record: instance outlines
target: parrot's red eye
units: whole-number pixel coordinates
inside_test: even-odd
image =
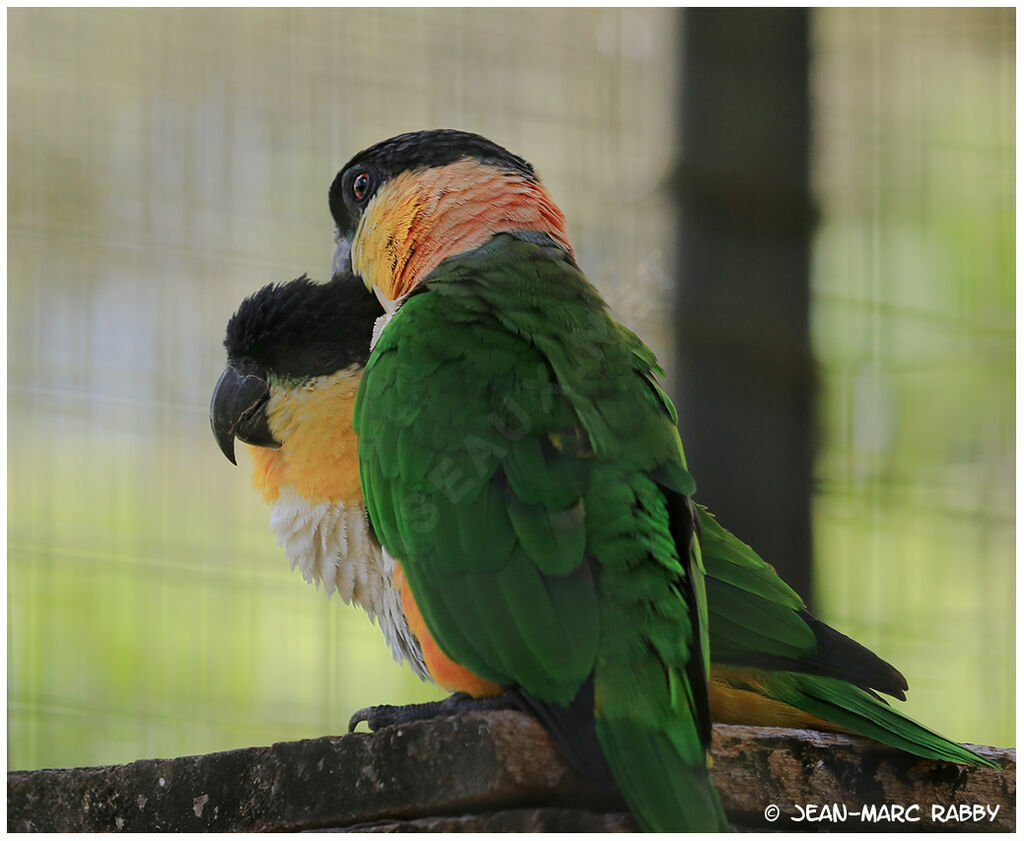
[[[368,195],[370,184],[370,176],[366,173],[362,173],[355,178],[352,186],[353,194],[357,201],[362,201]]]

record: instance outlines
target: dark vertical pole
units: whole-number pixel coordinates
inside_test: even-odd
[[[799,9],[692,9],[682,12],[684,32],[681,165],[676,185],[681,209],[680,264],[674,324],[678,338],[674,391],[687,458],[698,485],[697,500],[709,506],[725,525],[760,553],[806,600],[811,594],[810,521],[814,374],[809,339],[809,247],[813,218],[809,187],[808,11]]]

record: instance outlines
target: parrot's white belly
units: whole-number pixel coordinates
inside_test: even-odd
[[[402,609],[400,593],[391,584],[395,561],[384,554],[380,545],[371,533],[367,513],[363,505],[346,507],[341,501],[310,502],[289,486],[281,486],[277,500],[271,504],[270,524],[289,559],[293,570],[298,567],[304,579],[318,588],[322,582],[328,596],[337,591],[346,603],[355,603],[364,608],[372,621],[376,620],[396,661],[406,660],[421,678],[429,679],[419,645],[409,628]]]

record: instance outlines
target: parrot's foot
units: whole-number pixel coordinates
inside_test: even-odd
[[[353,714],[349,722],[349,732],[353,732],[360,723],[365,722],[373,732],[385,727],[441,717],[451,716],[472,711],[521,710],[513,695],[505,694],[482,698],[474,698],[465,693],[457,692],[443,700],[402,706],[382,705],[363,708]]]

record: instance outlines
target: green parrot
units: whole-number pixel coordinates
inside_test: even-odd
[[[712,831],[727,828],[724,812],[709,777],[709,742],[707,610],[699,544],[694,538],[693,480],[688,473],[670,405],[656,381],[645,347],[610,318],[604,303],[574,262],[562,215],[526,162],[479,136],[452,130],[403,134],[360,153],[339,173],[330,191],[331,208],[354,272],[376,291],[386,311],[360,385],[354,412],[360,482],[370,516],[431,676],[443,686],[481,698],[513,691],[548,725],[576,762],[601,776],[605,764],[642,828],[653,831]]]

